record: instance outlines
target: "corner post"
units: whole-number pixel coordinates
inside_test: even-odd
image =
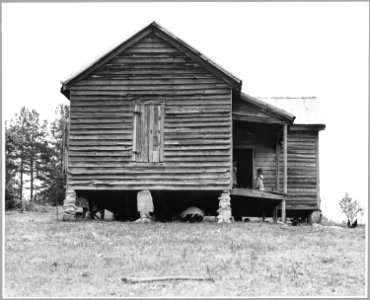
[[[285,195],[287,195],[288,188],[287,185],[287,124],[284,124],[283,137],[283,143],[284,169],[284,181],[283,190]],[[282,201],[282,210],[281,214],[282,220],[284,223],[286,220],[286,197],[284,197],[284,199]]]

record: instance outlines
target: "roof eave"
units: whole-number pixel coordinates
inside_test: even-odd
[[[240,97],[241,100],[244,101],[251,103],[256,106],[266,110],[266,111],[279,116],[283,118],[288,124],[293,124],[294,121],[296,117],[292,114],[272,105],[265,102],[256,98],[245,93],[241,92]]]
[[[200,58],[200,62],[203,62],[203,66],[209,71],[213,73],[219,77],[233,87],[236,91],[241,91],[242,81],[234,75],[222,67],[194,48],[161,26],[154,21],[151,25],[158,30],[159,36],[163,38],[163,34],[171,39],[166,41],[169,42],[173,41],[178,44],[173,46],[182,47],[185,49],[180,49],[183,51],[193,55],[195,60]]]
[[[70,92],[68,88],[67,90],[65,83],[62,83],[62,85],[60,91],[69,101],[70,99]]]
[[[72,77],[64,81],[62,87],[62,93],[65,95],[64,91],[69,90],[70,87],[75,83],[92,72],[114,56],[118,53],[129,47],[138,40],[151,33],[152,29],[152,24],[150,24],[117,46],[112,49],[89,65],[89,66],[78,73]]]
[[[302,130],[305,131],[310,130],[314,130],[321,131],[326,129],[326,125],[325,124],[317,123],[313,124],[293,124],[293,126],[289,129],[293,131],[298,131]]]

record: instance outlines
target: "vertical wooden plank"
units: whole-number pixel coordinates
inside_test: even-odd
[[[65,173],[67,173],[66,162],[67,162],[66,157],[66,122],[64,122],[63,127],[63,142],[62,149],[63,165],[62,172]]]
[[[287,182],[287,124],[285,124],[283,130],[284,131],[283,135],[283,139],[284,147],[283,145],[284,165],[284,194],[287,194],[288,189]],[[283,201],[282,199],[282,221],[285,222],[286,220],[286,202],[285,197]]]
[[[316,144],[316,168],[317,176],[316,174],[317,194],[317,204],[319,210],[321,207],[320,189],[320,176],[319,159],[319,133],[317,133]]]
[[[139,153],[139,162],[143,162],[144,160],[144,120],[145,114],[144,105],[139,105],[139,110],[140,112],[138,122],[138,134],[139,134],[137,138],[138,142],[137,141],[137,146]]]
[[[275,187],[276,191],[280,192],[280,149],[279,140],[277,140],[276,143],[276,168]]]
[[[254,186],[254,180],[257,172],[256,169],[256,149],[254,146],[252,149],[252,189]]]
[[[69,119],[67,119],[65,124],[63,149],[64,153],[64,171],[66,174],[66,184],[68,187],[69,179],[68,165],[69,163],[69,150],[68,152],[69,144],[70,127],[70,123]]]
[[[143,142],[144,147],[143,152],[144,152],[143,157],[144,155],[143,160],[145,162],[149,162],[149,132],[150,114],[150,106],[148,105],[143,105],[144,109],[143,125],[144,127],[144,144]]]
[[[160,112],[161,106],[159,105],[155,105],[154,108],[154,117],[153,136],[153,141],[154,145],[153,154],[153,162],[159,162],[159,158],[160,142]]]
[[[229,116],[230,128],[230,137],[229,142],[231,147],[230,148],[230,171],[230,189],[234,188],[233,187],[233,174],[234,170],[233,163],[234,163],[233,156],[234,143],[233,142],[234,139],[233,134],[233,128],[232,113],[233,109],[232,104],[232,94],[231,92],[229,96],[230,106]],[[252,182],[253,180],[253,175],[252,177]]]
[[[160,161],[162,162],[164,159],[164,131],[165,113],[164,104],[161,104],[159,120],[160,120],[160,145]]]
[[[138,116],[137,112],[138,106],[136,103],[134,106],[133,124],[133,131],[132,148],[132,160],[135,161],[137,160],[137,153],[136,155],[137,149],[137,130]]]
[[[148,160],[149,162],[153,162],[153,152],[154,144],[153,140],[154,134],[154,110],[155,106],[153,105],[148,105],[149,111],[149,118],[148,137]]]

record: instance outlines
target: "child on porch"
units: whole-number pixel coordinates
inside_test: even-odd
[[[255,180],[255,189],[264,190],[263,177],[263,170],[259,168],[257,171],[257,176]]]

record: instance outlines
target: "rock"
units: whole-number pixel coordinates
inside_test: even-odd
[[[137,210],[140,212],[147,214],[154,211],[153,201],[152,198],[151,194],[149,190],[142,190],[144,191],[139,191],[137,195]]]
[[[83,208],[87,208],[88,210],[89,206],[88,200],[82,197],[77,197],[76,200],[76,205],[82,208],[83,210]]]
[[[218,199],[219,199],[219,209],[216,211],[220,214],[216,217],[218,218],[218,223],[224,223],[222,222],[230,223],[232,219],[231,208],[231,203],[230,192],[226,191],[224,191],[220,196]]]
[[[75,215],[73,214],[64,213],[62,219],[62,221],[75,221],[76,219]]]
[[[66,193],[66,197],[64,201],[63,209],[65,214],[75,214],[77,208],[76,203],[76,193],[71,189],[67,189]]]
[[[321,223],[322,219],[322,214],[320,210],[316,210],[312,212],[309,217],[309,221],[311,224],[320,223]]]
[[[204,216],[204,211],[199,208],[194,206],[188,208],[181,213],[180,216],[181,217],[183,221],[194,222],[200,222],[203,220]]]
[[[148,223],[152,222],[150,218],[145,218],[147,217],[142,218],[142,217],[138,219],[134,222],[139,223]]]
[[[215,216],[204,216],[203,221],[209,222],[213,222],[217,221],[217,217]]]

